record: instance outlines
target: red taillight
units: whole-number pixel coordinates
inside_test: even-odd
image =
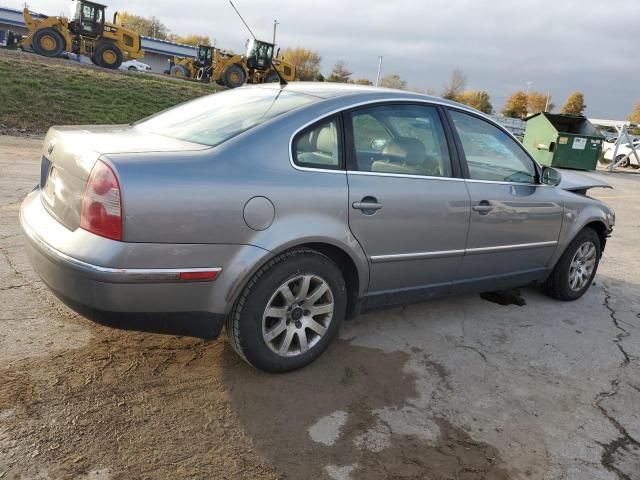
[[[91,171],[82,201],[80,227],[97,235],[116,240],[122,240],[122,214],[120,188],[117,178],[112,169],[105,163],[98,160]]]

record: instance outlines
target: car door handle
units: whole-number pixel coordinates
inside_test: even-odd
[[[375,197],[367,196],[359,202],[353,202],[352,207],[361,211],[366,214],[372,214],[379,210],[383,207],[382,203],[379,203]]]
[[[355,202],[351,205],[354,209],[365,210],[378,210],[382,208],[384,206],[380,203],[366,202]]]
[[[484,200],[478,203],[478,205],[474,205],[472,208],[473,211],[477,212],[482,215],[486,214],[493,210],[494,207],[488,202],[488,201]]]

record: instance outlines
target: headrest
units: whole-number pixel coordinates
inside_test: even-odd
[[[420,164],[424,162],[426,155],[426,150],[424,145],[420,140],[409,137],[396,137],[393,141],[388,143],[383,150],[382,154],[398,158],[407,163],[412,164]]]
[[[333,155],[335,154],[337,149],[336,140],[334,129],[332,125],[327,125],[320,130],[316,143],[316,150],[325,153]]]

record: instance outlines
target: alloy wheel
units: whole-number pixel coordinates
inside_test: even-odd
[[[330,287],[326,281],[315,275],[299,275],[288,280],[279,287],[271,297],[264,312],[262,322],[262,333],[264,342],[272,351],[281,356],[289,357],[304,354],[315,346],[325,334],[333,317],[334,309],[334,297]]]
[[[583,289],[592,276],[596,263],[596,258],[597,252],[596,247],[591,241],[587,241],[578,248],[571,261],[569,272],[569,287],[574,291],[579,291]]]

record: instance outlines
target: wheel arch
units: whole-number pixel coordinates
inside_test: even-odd
[[[352,318],[357,315],[360,307],[360,301],[368,284],[368,265],[362,265],[362,260],[356,258],[343,246],[339,246],[329,240],[309,239],[291,244],[287,244],[275,250],[270,251],[269,255],[263,257],[260,262],[254,265],[232,289],[231,296],[231,304],[235,304],[243,290],[257,272],[265,265],[275,257],[293,250],[311,250],[326,256],[334,262],[341,272],[345,281],[347,290],[347,318]]]
[[[549,275],[566,250],[580,232],[587,228],[593,229],[597,234],[600,240],[601,252],[603,252],[606,244],[607,237],[610,231],[610,227],[602,212],[596,211],[585,212],[583,217],[572,222],[568,231],[564,234],[558,248],[549,263]]]

